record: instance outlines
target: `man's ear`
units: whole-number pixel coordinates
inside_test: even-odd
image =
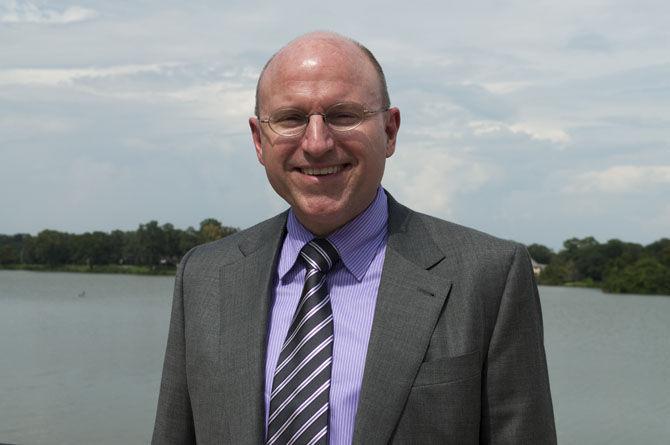
[[[388,117],[385,124],[385,131],[387,136],[386,151],[386,156],[387,158],[393,155],[395,151],[396,142],[401,120],[400,116],[400,112],[397,107],[393,107],[388,110]]]
[[[251,132],[252,138],[255,148],[257,158],[260,164],[264,165],[262,143],[262,133],[260,122],[257,117],[249,117],[249,124]]]

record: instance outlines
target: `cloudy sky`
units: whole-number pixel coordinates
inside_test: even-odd
[[[335,2],[207,1],[38,1],[0,0],[0,233],[36,233],[46,228],[75,232],[134,228],[152,219],[180,227],[195,226],[207,216],[244,229],[286,207],[269,186],[255,158],[246,120],[252,112],[254,83],[264,62],[279,46],[303,32],[318,29],[334,30],[362,41],[377,55],[386,71],[393,104],[399,107],[403,118],[396,155],[389,159],[384,184],[396,198],[418,210],[524,243],[539,242],[558,249],[566,238],[592,235],[602,242],[613,237],[645,244],[670,234],[670,8],[667,0],[516,0],[399,2],[342,0]]]

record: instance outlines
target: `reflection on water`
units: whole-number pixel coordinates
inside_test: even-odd
[[[172,278],[113,275],[70,274],[0,271],[0,395],[0,442],[35,444],[59,443],[84,444],[148,443],[152,430],[170,309]],[[541,291],[545,326],[545,335],[559,439],[561,444],[593,444],[666,443],[670,430],[666,422],[670,415],[670,297],[607,295],[595,290],[543,287]]]
[[[598,290],[551,287],[541,287],[546,344],[559,440],[563,444],[667,444],[670,437],[670,375],[670,296],[606,295]]]
[[[0,366],[0,442],[32,444],[105,444],[120,443],[133,444],[148,443],[153,422],[168,324],[173,280],[166,277],[145,277],[122,275],[67,274],[0,271],[0,349],[3,357]]]

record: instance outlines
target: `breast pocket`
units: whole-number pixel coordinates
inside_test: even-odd
[[[454,382],[471,378],[480,374],[481,370],[480,355],[479,351],[472,352],[457,356],[440,358],[422,363],[413,384],[414,387],[424,386],[445,383]]]
[[[393,444],[477,444],[479,440],[479,428],[481,417],[481,362],[479,350],[457,356],[439,358],[422,363],[416,376],[392,440]]]

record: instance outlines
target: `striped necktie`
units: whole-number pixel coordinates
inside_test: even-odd
[[[268,422],[267,445],[314,444],[327,444],[329,436],[328,432],[329,416],[329,394],[331,373],[333,338],[333,318],[326,278],[326,274],[339,259],[338,251],[327,239],[314,239],[304,246],[299,254],[306,265],[305,282],[299,303],[281,351],[275,371],[273,381]]]

